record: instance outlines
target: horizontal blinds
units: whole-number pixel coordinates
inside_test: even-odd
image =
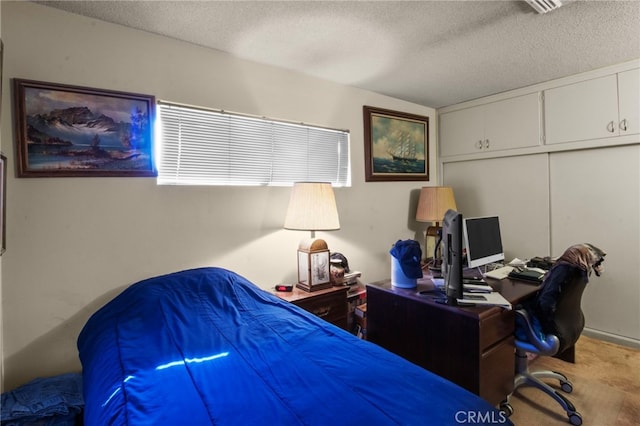
[[[300,181],[331,182],[333,186],[350,186],[349,143],[349,133],[345,131],[213,111],[165,103],[158,105],[159,115],[158,184],[191,185],[260,185],[287,186]]]

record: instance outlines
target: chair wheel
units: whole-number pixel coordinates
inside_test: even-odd
[[[502,401],[504,402],[501,402],[499,407],[501,412],[502,412],[508,417],[510,417],[513,413],[514,411],[512,407],[507,401]]]
[[[560,382],[561,390],[566,393],[571,393],[573,389],[572,383],[567,381],[562,381]]]
[[[569,415],[569,421],[572,425],[577,426],[583,425],[582,424],[582,417],[579,412],[574,412]]]

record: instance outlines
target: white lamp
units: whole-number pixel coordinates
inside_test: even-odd
[[[314,182],[297,182],[293,186],[284,225],[284,229],[295,230],[306,230],[311,231],[311,238],[302,240],[298,248],[298,287],[308,291],[314,291],[330,287],[330,254],[325,240],[315,238],[315,231],[320,230],[324,231],[340,229],[340,224],[333,190],[330,183]]]

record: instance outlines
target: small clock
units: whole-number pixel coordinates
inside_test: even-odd
[[[321,239],[308,239],[301,242],[298,249],[298,280],[297,287],[310,292],[328,288],[332,286],[330,278],[330,253],[325,241]]]

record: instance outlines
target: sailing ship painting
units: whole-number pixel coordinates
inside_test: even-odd
[[[398,130],[390,141],[386,152],[391,156],[394,161],[407,162],[414,162],[418,160],[417,155],[417,146],[416,142],[412,140],[411,135],[407,132]]]
[[[428,178],[427,154],[428,150],[428,118],[398,113],[393,115],[391,111],[382,110],[382,112],[370,111],[371,158],[372,180],[418,180]],[[377,175],[380,179],[374,179]]]
[[[16,79],[14,84],[17,95],[19,170],[21,176],[155,176],[152,149],[152,133],[154,98],[150,96],[107,91]]]

